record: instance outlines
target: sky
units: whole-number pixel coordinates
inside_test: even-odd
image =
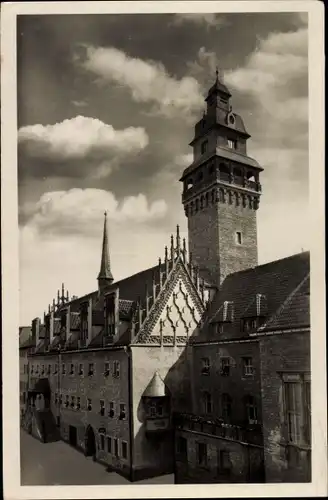
[[[232,96],[232,109],[241,115],[251,138],[248,142],[248,154],[256,159],[264,169],[261,179],[263,193],[257,214],[259,264],[274,260],[309,249],[308,156],[308,70],[307,15],[298,13],[249,13],[223,14],[207,14],[31,15],[17,17],[18,168],[20,247],[20,324],[28,325],[34,317],[43,315],[63,282],[71,294],[79,296],[96,290],[100,261],[104,211],[108,211],[111,264],[115,281],[156,264],[177,225],[180,225],[182,236],[187,237],[187,222],[181,202],[182,185],[179,181],[182,171],[192,162],[191,149],[188,145],[193,136],[193,127],[205,108],[204,98],[210,85],[214,83],[216,65]]]

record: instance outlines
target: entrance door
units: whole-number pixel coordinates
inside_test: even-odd
[[[95,435],[93,430],[91,426],[88,426],[86,431],[85,442],[85,452],[86,456],[95,456],[96,454],[96,444]]]
[[[69,429],[69,441],[70,445],[74,446],[75,448],[77,445],[77,429],[75,426],[71,426],[70,424]]]

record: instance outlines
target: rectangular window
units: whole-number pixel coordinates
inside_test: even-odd
[[[197,443],[197,454],[198,464],[202,466],[206,466],[207,464],[207,447],[206,443]]]
[[[84,367],[83,363],[80,363],[79,366],[79,375],[82,376],[84,372]]]
[[[126,418],[126,405],[123,403],[121,403],[120,406],[120,417],[118,417],[122,420]]]
[[[74,365],[73,362],[70,366],[70,375],[74,375]]]
[[[36,374],[40,373],[39,372],[39,365],[36,365]]]
[[[75,397],[73,396],[71,396],[71,408],[74,408],[75,406]]]
[[[114,361],[113,372],[113,376],[117,378],[120,376],[120,362],[118,361]]]
[[[246,409],[248,424],[252,425],[257,423],[257,418],[258,420],[257,413],[257,408],[255,398],[252,396],[247,396],[246,399]]]
[[[111,454],[112,452],[112,438],[108,436],[107,437],[107,452]]]
[[[243,372],[244,376],[252,376],[254,372],[253,366],[252,359],[251,357],[244,357],[243,360]]]
[[[66,395],[65,405],[66,409],[69,405],[69,397],[70,396]]]
[[[109,402],[109,417],[112,418],[114,417],[114,402],[110,401],[112,402]]]
[[[56,391],[54,399],[55,404],[57,404],[58,400],[58,394]]]
[[[207,140],[203,142],[202,141],[201,148],[201,154],[204,154],[207,150],[208,145],[208,141]]]
[[[63,397],[62,394],[59,394],[59,405],[63,405],[62,404]]]
[[[230,473],[231,469],[231,467],[230,454],[228,450],[224,450],[220,449],[222,450],[218,450],[218,470],[219,474],[222,474],[226,475]]]
[[[49,364],[48,367],[48,373],[50,376],[51,372],[51,364]]]
[[[203,396],[203,399],[204,413],[212,413],[212,398],[210,393],[206,392],[205,392]]]
[[[210,371],[210,362],[209,358],[202,358],[202,367],[201,374],[204,375],[209,375]]]
[[[222,358],[221,359],[221,375],[224,376],[229,376],[230,374],[231,365],[230,364],[230,358],[226,357]]]
[[[118,439],[116,438],[114,438],[114,455],[117,457],[119,457],[119,446]]]
[[[54,366],[54,374],[57,374],[58,370],[58,366],[56,363]]]
[[[62,364],[62,374],[65,375],[66,373],[66,365],[64,364]]]
[[[159,417],[163,416],[163,402],[159,401],[157,403],[157,414]]]
[[[100,434],[100,450],[104,450],[105,448],[105,436],[104,434]]]
[[[104,375],[107,376],[109,375],[110,371],[110,364],[109,362],[105,362],[104,369]]]
[[[88,375],[90,376],[94,375],[94,363],[89,363]]]
[[[103,417],[105,414],[105,404],[104,400],[100,400],[100,413]]]
[[[177,439],[177,454],[180,460],[187,460],[187,439],[181,436],[180,435]]]
[[[237,142],[236,140],[232,140],[228,139],[228,147],[231,149],[235,149],[233,150],[237,149]]]
[[[87,398],[87,410],[90,411],[92,410],[92,402],[90,398]]]
[[[41,374],[44,375],[45,371],[45,366],[43,363],[41,370]]]
[[[127,443],[126,441],[122,441],[121,446],[122,451],[122,455],[123,459],[127,459]]]
[[[302,386],[301,382],[289,382],[285,384],[285,394],[286,410],[286,414],[288,433],[288,441],[294,444],[300,444],[302,441],[302,426],[304,419],[303,397],[302,390]]]
[[[80,397],[77,397],[76,409],[79,410],[80,410],[81,406]]]
[[[157,410],[155,402],[151,402],[151,404],[149,406],[149,413],[150,417],[156,417],[157,415]]]
[[[239,245],[243,244],[242,243],[242,233],[239,231],[238,230],[235,234],[236,242]]]
[[[34,367],[35,366],[31,365],[31,374],[35,373],[34,372]]]

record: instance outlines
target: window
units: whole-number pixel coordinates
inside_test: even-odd
[[[90,398],[87,398],[87,410],[90,411],[92,410],[92,402]]]
[[[156,409],[156,405],[155,402],[151,402],[151,404],[149,406],[149,413],[150,417],[156,417],[157,413]]]
[[[163,417],[163,403],[162,401],[158,401],[157,404],[157,415],[161,417],[162,415]]]
[[[47,369],[49,376],[51,373],[51,364],[48,365],[48,371]]]
[[[204,413],[211,413],[212,411],[212,398],[210,393],[209,392],[205,392],[203,396],[203,401]]]
[[[68,407],[69,405],[69,396],[67,395],[66,394],[65,407]]]
[[[228,139],[228,147],[232,149],[237,149],[237,142],[236,140],[232,140]]]
[[[250,425],[258,423],[257,422],[257,408],[255,398],[252,396],[246,396],[245,401],[246,410],[246,414],[247,420]]]
[[[113,372],[113,376],[117,378],[120,376],[120,362],[118,361],[114,361]]]
[[[59,394],[59,405],[62,405],[62,401],[63,397],[62,394]]]
[[[105,414],[105,404],[104,400],[100,400],[100,413],[103,417]]]
[[[230,362],[230,358],[226,357],[222,358],[221,359],[221,375],[224,376],[229,376],[230,374],[230,369],[231,367]]]
[[[108,436],[107,437],[107,451],[108,453],[112,453],[112,438]]]
[[[104,450],[105,448],[105,438],[104,434],[100,434],[100,450]]]
[[[73,396],[71,396],[71,408],[74,408],[75,406],[75,397]]]
[[[115,413],[114,410],[114,402],[109,402],[109,417],[112,418],[113,418]]]
[[[31,374],[35,373],[34,372],[34,365],[31,365]]]
[[[62,374],[65,375],[66,373],[66,365],[64,364],[62,364]]]
[[[123,459],[127,459],[127,443],[126,441],[122,441],[121,445],[122,451],[122,455]]]
[[[192,188],[193,186],[193,179],[191,178],[190,177],[187,181],[186,185],[186,189],[188,190]]]
[[[45,366],[43,363],[41,370],[41,374],[44,375],[45,371]]]
[[[90,376],[94,375],[94,363],[89,363],[88,375]]]
[[[55,364],[54,367],[54,374],[57,374],[58,372],[58,364]]]
[[[82,376],[84,372],[84,366],[81,362],[79,365],[79,375]]]
[[[177,444],[176,442],[177,450],[177,454],[180,460],[183,459],[183,460],[187,460],[187,439],[181,436],[180,435],[177,439]]]
[[[243,360],[243,372],[244,376],[252,376],[254,372],[252,361],[252,358],[250,357],[244,357]]]
[[[206,443],[197,443],[197,454],[198,464],[202,466],[206,466],[207,464],[207,447]]]
[[[104,375],[107,376],[109,375],[110,369],[110,364],[109,362],[105,362],[104,369]]]
[[[121,403],[120,406],[120,414],[119,418],[122,420],[126,418],[126,405],[123,403]]]
[[[36,365],[36,374],[40,373],[39,372],[39,365]]]
[[[80,397],[77,397],[76,408],[78,410],[80,410],[81,406],[80,399]]]
[[[242,321],[242,328],[244,332],[251,332],[257,329],[258,325],[258,318],[244,318]]]
[[[235,234],[236,243],[239,245],[243,244],[242,243],[242,235],[240,231],[237,231]]]
[[[74,375],[74,364],[71,364],[70,367],[70,375]]]
[[[222,417],[224,421],[229,422],[231,418],[231,414],[232,400],[229,394],[224,393],[221,398],[222,408]]]
[[[202,367],[201,374],[204,375],[209,375],[210,371],[210,362],[209,358],[202,358]]]
[[[56,391],[54,399],[55,404],[57,404],[58,400],[58,394]]]
[[[204,176],[203,177],[203,172],[202,171],[198,173],[197,179],[198,181],[202,181]]]
[[[201,148],[201,154],[204,154],[207,150],[208,145],[208,141],[207,140],[203,142],[202,141]]]
[[[287,426],[288,438],[288,442],[295,444],[311,444],[311,408],[310,383],[306,375],[290,374],[286,374],[284,377],[285,415]]]
[[[119,457],[119,448],[118,444],[119,446],[118,439],[116,438],[114,438],[114,453],[116,457]]]

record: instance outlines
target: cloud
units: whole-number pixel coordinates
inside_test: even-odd
[[[87,106],[87,102],[85,101],[81,101],[73,100],[72,103],[74,106],[79,107],[83,107]]]
[[[82,235],[92,237],[97,233],[102,222],[104,210],[108,212],[108,219],[121,224],[132,222],[140,224],[153,222],[163,218],[167,211],[167,206],[164,200],[155,200],[150,204],[144,194],[130,196],[118,201],[112,192],[99,189],[79,189],[75,188],[67,191],[57,191],[44,193],[36,204],[27,204],[21,208],[21,214],[25,219],[25,226],[45,237],[49,237],[61,235],[70,236]]]
[[[214,13],[210,12],[208,13],[181,13],[175,14],[173,24],[180,25],[186,23],[192,23],[196,25],[203,26],[209,28],[213,27],[219,30],[222,26],[227,25],[227,21],[225,17],[221,15]]]
[[[112,47],[100,47],[86,46],[83,55],[74,59],[87,70],[108,83],[115,83],[128,89],[136,102],[149,103],[153,105],[151,113],[163,116],[167,118],[177,117],[188,118],[196,111],[200,110],[203,105],[203,98],[200,87],[196,79],[190,76],[186,76],[179,80],[169,74],[163,64],[159,62],[130,57],[124,52]]]
[[[105,176],[125,158],[142,150],[148,145],[149,140],[146,131],[140,127],[131,127],[121,130],[115,130],[112,126],[94,118],[82,116],[76,116],[75,118],[67,119],[62,122],[51,125],[28,125],[20,128],[18,132],[18,141],[21,163],[28,162],[31,175],[39,176],[46,175],[43,171],[44,165],[52,164],[52,175],[67,177],[72,177],[84,175],[88,175],[91,171],[94,176]]]

